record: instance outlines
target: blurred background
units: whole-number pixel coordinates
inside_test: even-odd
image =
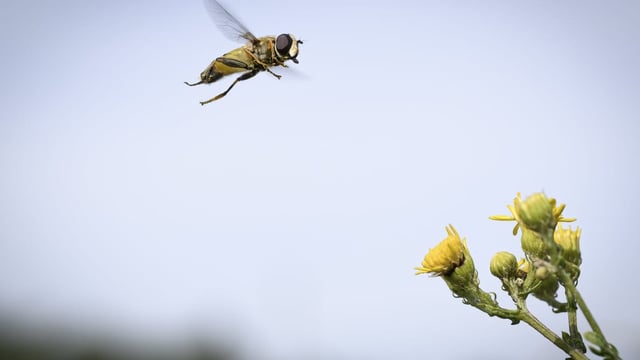
[[[528,327],[489,317],[453,298],[441,279],[412,275],[427,251],[445,237],[449,222],[467,239],[485,290],[497,292],[501,305],[512,306],[487,268],[493,253],[504,250],[519,254],[519,240],[511,235],[512,224],[488,221],[489,214],[505,214],[517,191],[527,195],[540,190],[566,204],[565,216],[577,217],[582,234],[583,264],[579,287],[607,336],[625,358],[640,357],[637,258],[640,249],[635,211],[639,201],[640,5],[637,1],[438,2],[434,1],[222,1],[256,36],[291,33],[302,40],[298,65],[274,69],[283,79],[264,73],[239,84],[223,99],[203,107],[199,103],[227,89],[233,76],[208,86],[187,87],[213,59],[241,45],[222,36],[200,1],[65,1],[3,1],[0,13],[0,351],[1,359],[429,359],[562,359],[565,355]],[[557,333],[566,329],[565,319],[532,298],[531,309]]]

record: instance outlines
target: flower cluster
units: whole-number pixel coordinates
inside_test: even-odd
[[[480,287],[476,269],[466,242],[452,225],[446,227],[447,236],[426,254],[420,266],[415,268],[417,274],[428,274],[442,278],[456,297],[462,298],[464,303],[471,305],[492,316],[510,319],[513,325],[521,321],[527,323],[575,359],[585,359],[586,348],[580,334],[577,330],[576,313],[579,305],[588,321],[595,323],[585,305],[577,300],[580,296],[576,288],[582,262],[580,246],[581,229],[562,228],[562,222],[572,222],[576,219],[563,216],[564,204],[558,205],[555,199],[549,198],[543,193],[535,193],[525,199],[518,193],[512,204],[507,206],[512,215],[491,215],[492,220],[516,222],[512,235],[520,235],[520,243],[524,256],[519,261],[514,254],[504,251],[495,254],[489,265],[490,272],[501,281],[503,290],[507,292],[516,306],[515,310],[502,308],[497,302],[495,294],[483,291]],[[552,332],[530,313],[526,305],[527,298],[530,294],[550,305],[555,313],[567,313],[569,321],[569,333],[563,332],[561,337]],[[593,354],[603,354],[606,359],[619,359],[616,348],[607,342],[597,326],[592,326],[593,332],[584,335],[596,347],[591,347]],[[559,302],[557,298],[561,285],[565,292],[566,302]]]

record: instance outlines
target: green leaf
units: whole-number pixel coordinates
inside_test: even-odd
[[[588,331],[590,332],[585,332],[584,335],[585,339],[592,344],[597,346],[600,348],[604,348],[607,344],[605,340],[601,335],[594,332]]]

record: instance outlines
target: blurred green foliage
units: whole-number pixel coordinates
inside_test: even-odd
[[[211,343],[207,344],[202,341],[193,341],[189,346],[175,345],[157,346],[137,344],[131,341],[126,343],[113,340],[107,337],[92,337],[93,340],[87,340],[65,329],[59,330],[46,329],[32,330],[26,330],[13,322],[0,321],[0,360],[236,360],[237,357],[231,346]]]

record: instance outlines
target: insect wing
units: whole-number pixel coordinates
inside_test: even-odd
[[[257,41],[257,39],[245,26],[232,15],[216,0],[204,0],[208,13],[216,25],[226,37],[234,41],[241,41],[244,39],[253,42]]]

